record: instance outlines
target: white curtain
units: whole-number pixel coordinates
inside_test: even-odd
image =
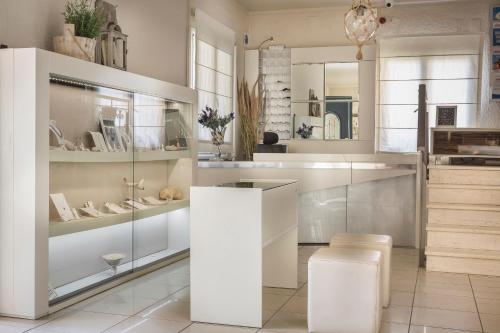
[[[196,8],[192,26],[195,31],[196,37],[194,40],[196,50],[193,69],[195,71],[194,76],[195,87],[198,91],[198,113],[207,106],[218,109],[220,115],[226,115],[233,112],[233,103],[234,65],[233,56],[235,41],[235,32]],[[199,140],[210,140],[211,138],[208,130],[199,125]],[[225,140],[228,143],[232,142],[232,122],[227,128]]]
[[[417,147],[417,127],[418,88],[419,84],[425,84],[427,89],[427,96],[429,123],[430,128],[435,127],[436,117],[436,107],[442,105],[457,105],[457,127],[477,127],[480,76],[479,69],[481,39],[479,35],[460,36],[407,37],[384,39],[379,42],[380,51],[378,61],[379,68],[378,133],[378,150],[392,152],[415,152]]]

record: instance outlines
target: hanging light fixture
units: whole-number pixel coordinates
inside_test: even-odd
[[[352,7],[345,15],[345,30],[347,38],[358,46],[358,52],[356,57],[359,61],[363,59],[362,46],[367,42],[373,38],[378,27],[377,14],[376,10],[371,5],[370,0],[353,0]]]

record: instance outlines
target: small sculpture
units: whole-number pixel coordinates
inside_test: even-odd
[[[160,199],[165,200],[179,200],[183,199],[183,194],[181,190],[179,188],[175,187],[167,187],[160,191],[159,195]]]
[[[117,268],[123,258],[124,259],[126,257],[124,254],[120,253],[112,253],[108,254],[102,255],[102,259],[110,266],[113,272],[113,275],[116,275],[117,271]]]
[[[145,188],[144,183],[144,179],[140,179],[140,181],[138,182],[128,182],[127,178],[125,177],[124,176],[123,180],[126,186],[130,187],[134,187],[140,190],[144,190]]]

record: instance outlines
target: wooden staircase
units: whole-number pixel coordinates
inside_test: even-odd
[[[433,271],[493,275],[500,276],[500,172],[499,168],[483,167],[437,166],[430,166],[430,176],[428,186],[428,204],[427,245],[426,249],[427,261],[427,270]]]

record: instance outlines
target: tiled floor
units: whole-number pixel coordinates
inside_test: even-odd
[[[5,318],[0,317],[0,333],[71,333],[75,332],[142,333],[240,333],[251,332],[284,333],[307,332],[307,259],[318,247],[306,246],[299,248],[299,274],[300,288],[293,290],[270,288],[264,288],[263,292],[265,325],[262,330],[195,323],[189,321],[189,260],[184,260],[136,280],[127,283],[43,319],[34,321]],[[392,293],[391,307],[384,311],[381,333],[462,333],[479,332],[500,333],[500,277],[491,277],[461,274],[437,273],[428,273],[418,269],[418,258],[415,250],[395,248],[393,252]]]

